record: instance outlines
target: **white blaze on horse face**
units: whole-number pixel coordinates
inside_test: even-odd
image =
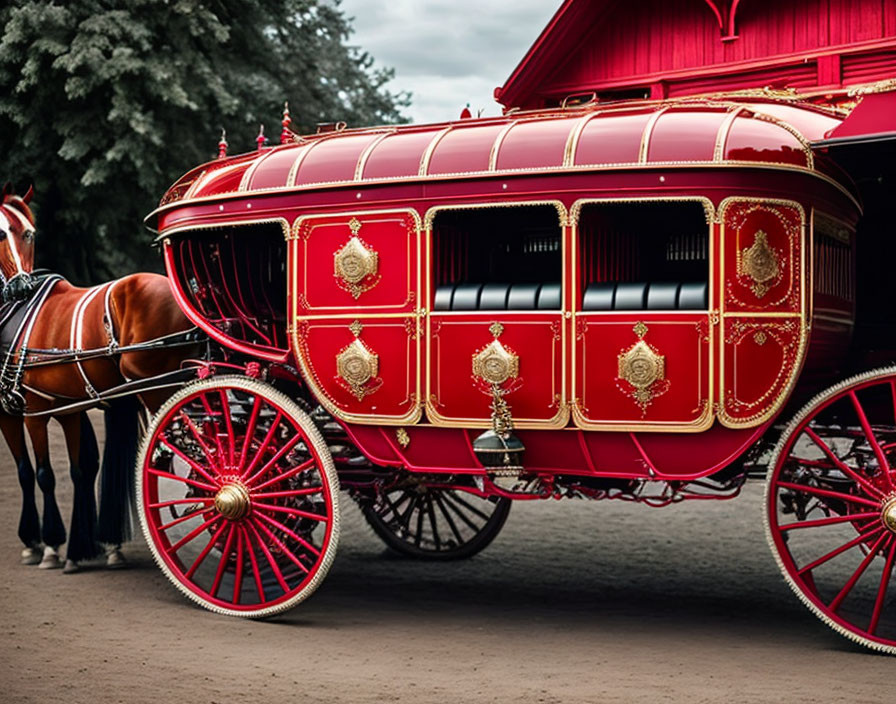
[[[10,213],[17,219],[21,227],[21,233],[22,243],[25,248],[25,255],[30,254],[31,256],[27,257],[29,266],[28,271],[33,268],[33,235],[35,231],[33,226],[26,216],[15,208],[11,207],[5,207],[5,212]],[[7,239],[17,267],[18,273],[24,273],[26,270],[23,263],[23,257],[19,254],[18,245],[15,241],[10,228]],[[31,234],[31,238],[26,237]]]
[[[25,273],[12,230],[12,225],[6,213],[11,213],[15,215],[23,225],[27,224],[27,228],[23,232],[31,229],[30,223],[22,216],[13,209],[3,208],[0,212],[0,228],[4,232],[6,241],[16,267],[16,274]]]

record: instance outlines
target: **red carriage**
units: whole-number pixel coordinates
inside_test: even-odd
[[[809,608],[844,635],[875,648],[896,653],[896,607],[889,589],[896,550],[896,369],[860,370],[854,343],[856,323],[885,320],[885,302],[869,295],[857,310],[857,280],[883,275],[884,263],[869,249],[857,249],[855,231],[863,210],[855,186],[833,162],[810,148],[844,119],[838,110],[760,95],[578,106],[435,125],[328,131],[206,164],[181,177],[152,215],[175,296],[183,310],[219,347],[198,381],[183,388],[157,413],[138,458],[138,502],[145,535],[161,568],[186,595],[212,611],[259,617],[289,608],[315,590],[333,558],[338,532],[338,488],[347,489],[385,543],[408,555],[438,559],[471,556],[498,534],[513,499],[616,498],[659,506],[685,499],[731,498],[755,468],[768,464],[767,526],[770,544],[788,582]]]

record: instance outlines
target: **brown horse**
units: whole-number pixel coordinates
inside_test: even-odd
[[[77,288],[58,276],[41,279],[33,275],[35,220],[28,204],[32,190],[24,197],[15,196],[7,184],[0,205],[0,267],[4,299],[30,298],[31,311],[19,317],[11,334],[7,333],[2,392],[5,410],[22,410],[34,452],[36,471],[32,469],[25,444],[22,416],[0,412],[0,427],[16,462],[24,499],[18,535],[25,545],[21,561],[34,565],[41,558],[40,543],[44,543],[42,567],[58,566],[57,548],[65,541],[65,531],[54,496],[55,480],[50,460],[47,427],[51,416],[60,423],[65,437],[75,492],[65,571],[75,571],[78,562],[99,555],[98,541],[120,544],[124,530],[107,523],[105,530],[101,508],[100,535],[96,533],[95,481],[98,469],[98,454],[91,426],[79,402],[99,401],[102,394],[131,380],[150,379],[178,369],[184,359],[195,352],[195,345],[166,346],[164,340],[173,341],[193,327],[174,301],[166,277],[143,272],[90,288]],[[104,475],[112,446],[136,448],[137,405],[126,399],[107,411],[107,440]],[[150,385],[139,396],[150,412],[156,411],[169,393]],[[116,473],[104,487],[114,487],[119,495],[133,469],[131,465],[107,468]],[[43,526],[39,525],[34,486],[35,478],[44,496]],[[127,499],[120,495],[108,497],[119,505],[113,512],[126,521]],[[141,348],[141,343],[162,343],[155,349]]]

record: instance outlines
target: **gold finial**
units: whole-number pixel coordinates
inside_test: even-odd
[[[359,337],[363,329],[363,325],[357,320],[354,320],[349,326],[350,330],[356,338]]]
[[[492,335],[496,339],[501,336],[504,330],[504,326],[499,322],[495,322],[490,325],[489,330]]]

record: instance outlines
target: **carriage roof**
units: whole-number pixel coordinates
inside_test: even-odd
[[[812,153],[811,142],[822,139],[843,121],[839,113],[796,101],[764,100],[755,96],[720,100],[642,101],[510,114],[504,116],[416,126],[394,126],[335,131],[309,136],[294,136],[294,142],[208,163],[189,171],[170,188],[160,203],[162,209],[184,201],[225,198],[294,190],[298,191],[404,182],[599,170],[717,166],[784,166],[842,178],[838,169]]]

